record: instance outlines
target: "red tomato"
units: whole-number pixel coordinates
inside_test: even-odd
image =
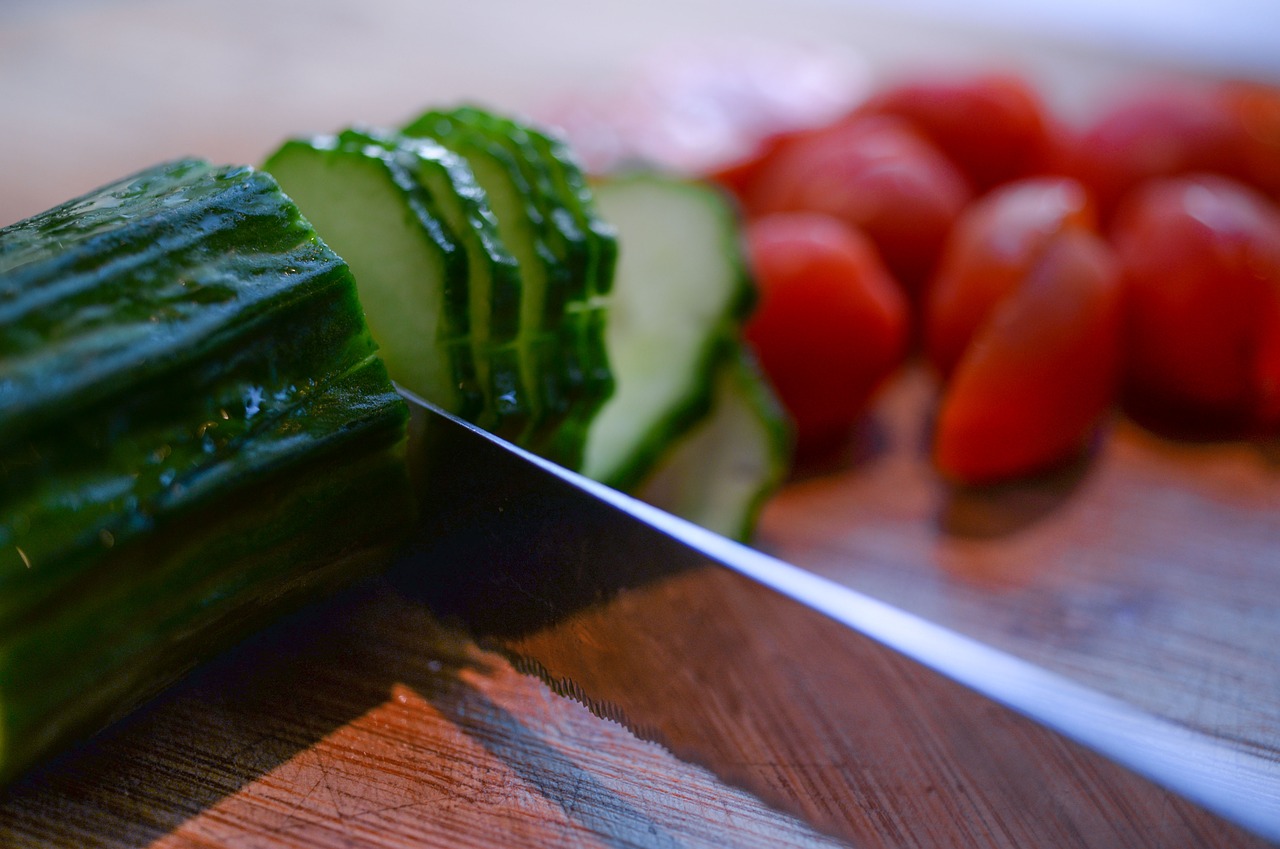
[[[786,140],[762,166],[744,194],[748,214],[755,216],[792,211],[812,211],[830,214],[865,232],[876,245],[889,271],[909,293],[918,292],[931,272],[942,243],[956,216],[971,198],[971,191],[963,175],[932,145],[901,119],[889,116],[872,116],[844,122]]]
[[[746,233],[749,260],[760,289],[759,307],[744,328],[746,337],[796,425],[798,451],[820,450],[839,440],[863,412],[870,397],[904,357],[909,316],[906,302],[866,237],[835,218],[815,213],[783,213],[760,218],[749,224]]]
[[[1266,192],[1273,198],[1280,199],[1280,88],[1259,83],[1237,82],[1223,85],[1221,95],[1238,126],[1240,150],[1238,167],[1244,179],[1250,184]]]
[[[1280,287],[1273,287],[1269,303],[1264,307],[1254,375],[1256,403],[1252,425],[1263,434],[1273,434],[1280,430]]]
[[[1013,75],[992,74],[966,79],[925,79],[897,84],[873,96],[858,110],[864,114],[891,114],[908,120],[958,166],[978,190],[984,191],[996,184],[1042,172],[1048,165],[1052,146],[1051,120],[1039,96],[1026,80]]]
[[[1115,259],[1101,238],[1084,229],[1070,228],[1053,237],[1014,292],[998,303],[960,362],[944,393],[939,412],[934,447],[935,464],[943,475],[962,484],[985,484],[1037,472],[1072,459],[1080,452],[1113,401],[1121,363],[1121,287]]]
[[[1002,186],[970,205],[957,220],[949,236],[936,275],[929,288],[925,302],[924,345],[930,361],[943,377],[950,375],[972,339],[995,305],[1017,290],[1033,266],[1057,234],[1072,228],[1093,229],[1096,225],[1092,205],[1082,185],[1069,178],[1029,178]]]
[[[1266,334],[1276,332],[1275,309],[1280,293],[1280,211],[1258,192],[1224,176],[1197,175],[1150,182],[1127,199],[1118,213],[1113,237],[1124,268],[1129,305],[1127,389],[1137,408],[1167,416],[1167,424],[1240,426],[1274,403],[1275,366],[1266,364],[1276,353]]]
[[[1136,94],[1102,114],[1069,145],[1062,170],[1081,180],[1091,190],[1104,216],[1108,216],[1125,193],[1145,180],[1193,171],[1210,171],[1231,174],[1238,173],[1239,125],[1219,93],[1211,88],[1173,86]]]

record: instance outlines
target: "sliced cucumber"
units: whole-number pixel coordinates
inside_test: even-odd
[[[607,296],[612,288],[618,254],[617,230],[609,216],[599,214],[593,191],[576,156],[568,144],[552,131],[527,127],[529,143],[548,165],[548,173],[559,196],[566,199],[566,205],[575,227],[588,235],[591,248],[586,275],[589,284],[588,295],[597,299]]]
[[[763,503],[783,481],[788,469],[792,437],[786,416],[746,350],[741,345],[729,343],[715,371],[711,408],[707,416],[672,444],[634,492],[641,499],[726,536],[745,541],[749,538]]]
[[[546,210],[552,200],[541,195],[534,163],[521,161],[521,151],[480,121],[461,121],[451,113],[434,111],[421,116],[404,134],[412,138],[427,138],[442,145],[468,161],[491,206],[501,239],[519,263],[522,284],[517,343],[522,380],[529,391],[531,413],[528,428],[514,440],[523,445],[534,446],[544,442],[560,423],[565,411],[557,410],[553,404],[568,393],[551,381],[568,376],[564,370],[545,372],[533,350],[538,341],[555,335],[564,321],[564,299],[574,268],[553,251],[552,242],[555,238]]]
[[[558,361],[555,371],[567,371],[571,384],[560,393],[549,387],[555,427],[546,431],[550,440],[534,442],[529,448],[575,469],[581,464],[589,425],[614,388],[603,335],[617,254],[616,231],[598,214],[583,172],[567,145],[534,125],[474,107],[465,106],[442,112],[429,112],[405,127],[405,132],[445,133],[464,127],[481,134],[507,151],[521,170],[546,229],[546,244],[551,248],[560,268],[568,272],[563,293],[549,293],[543,306],[560,319],[558,340],[543,339],[534,353],[537,362]],[[545,364],[538,371],[548,375]]]
[[[602,214],[618,230],[620,247],[606,332],[607,355],[617,388],[590,426],[583,465],[584,474],[621,489],[631,489],[647,475],[669,444],[709,410],[720,344],[737,333],[739,323],[751,304],[754,292],[744,266],[735,211],[722,194],[708,186],[668,176],[641,174],[612,178],[594,186],[596,203]]]
[[[535,388],[536,417],[533,424],[515,442],[565,465],[576,466],[581,456],[585,425],[611,391],[598,323],[585,312],[591,290],[597,285],[587,277],[596,270],[590,261],[601,251],[596,233],[577,227],[580,198],[563,196],[551,172],[563,165],[547,158],[530,140],[531,127],[480,109],[430,110],[403,128],[405,136],[430,138],[469,160],[492,203],[499,228],[525,270],[524,300],[521,304],[520,358],[526,383]]]
[[[336,136],[286,142],[265,165],[337,252],[346,259],[356,273],[369,327],[382,348],[383,358],[392,376],[405,387],[434,401],[452,413],[468,419],[477,417],[483,401],[470,344],[468,260],[455,232],[444,221],[434,199],[381,145],[343,144]]]
[[[116,717],[271,616],[387,557],[411,526],[412,505],[403,462],[406,410],[376,355],[347,266],[324,244],[268,175],[246,168],[216,168],[200,161],[184,161],[148,170],[0,232],[0,707],[0,783],[46,754]]]
[[[590,422],[614,388],[604,338],[616,246],[612,229],[596,214],[577,163],[556,158],[568,151],[530,127],[474,108],[428,112],[403,131],[364,129],[287,145],[267,162],[328,239],[349,257],[366,294],[375,334],[388,349],[393,378],[484,428],[569,467],[580,467]],[[442,244],[455,245],[465,260],[465,284],[454,284],[457,260]],[[325,169],[337,166],[348,184],[338,186]],[[459,334],[470,344],[470,360],[460,348]]]
[[[377,290],[370,297],[377,310],[386,305],[385,321],[377,320],[380,343],[391,350],[392,377],[412,387],[415,373],[396,368],[401,362],[415,363],[422,345],[443,344],[448,348],[449,367],[437,372],[457,379],[457,387],[424,386],[421,394],[449,408],[458,403],[459,414],[506,438],[517,439],[530,422],[532,393],[523,381],[521,357],[513,350],[518,344],[521,268],[501,238],[493,211],[467,160],[426,139],[409,140],[389,131],[348,129],[341,134],[288,143],[265,164],[314,221],[327,239],[350,255],[361,287]],[[330,189],[332,175],[320,169],[323,162],[332,160],[346,170],[349,179],[361,178],[371,170],[358,160],[372,160],[398,184],[408,184],[407,193],[347,194]],[[451,241],[458,248],[463,264],[461,284],[439,281],[428,257],[403,253],[391,238],[417,242]],[[433,300],[443,312],[433,328],[422,321]],[[382,234],[369,232],[368,222],[402,221]],[[396,309],[398,304],[422,304],[423,312]],[[421,234],[404,235],[405,227],[421,229]],[[455,339],[454,329],[464,329],[462,343]],[[470,359],[457,348],[469,345]],[[366,209],[361,203],[378,204]]]
[[[381,143],[416,176],[419,183],[431,194],[445,220],[458,235],[468,258],[472,351],[486,404],[476,423],[498,435],[515,440],[526,430],[533,415],[533,393],[525,382],[519,354],[502,351],[519,345],[523,291],[523,269],[502,237],[489,195],[479,182],[469,160],[428,139],[406,139],[394,132],[348,130],[341,137],[349,143]]]
[[[504,152],[504,158],[516,167],[530,208],[527,213],[529,220],[539,231],[553,266],[547,276],[549,284],[542,299],[544,312],[543,326],[551,327],[562,323],[567,304],[585,302],[594,284],[591,276],[596,270],[590,266],[592,254],[600,250],[590,237],[596,235],[585,230],[579,223],[579,198],[564,193],[554,174],[563,164],[551,158],[533,140],[534,131],[530,126],[476,107],[460,107],[444,112],[427,112],[403,130],[410,136],[428,129],[428,135],[463,128],[486,139]]]

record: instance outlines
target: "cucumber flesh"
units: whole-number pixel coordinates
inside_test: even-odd
[[[518,439],[533,415],[531,389],[525,384],[518,355],[503,351],[519,345],[520,309],[524,288],[521,265],[503,240],[488,196],[467,159],[428,139],[404,139],[395,133],[369,130],[368,138],[387,146],[434,199],[445,222],[457,233],[467,258],[469,272],[470,336],[473,358],[485,402],[474,422],[504,438]],[[352,130],[343,135],[353,143],[359,143],[367,134]]]
[[[734,335],[754,296],[743,262],[735,210],[722,195],[711,187],[672,177],[641,174],[611,178],[595,185],[595,204],[619,234],[620,252],[612,290],[605,341],[616,389],[590,425],[582,471],[588,476],[621,489],[631,489],[645,477],[668,445],[708,411],[721,341]]]
[[[740,344],[728,344],[715,373],[712,401],[709,414],[673,443],[634,492],[638,498],[724,535],[744,542],[749,538],[763,504],[783,481],[788,469],[792,438],[785,414],[745,349]]]
[[[455,233],[443,221],[432,198],[381,146],[342,144],[337,137],[321,137],[308,141],[290,140],[264,166],[280,182],[286,193],[306,211],[310,221],[354,270],[370,330],[379,342],[387,369],[400,384],[466,419],[477,415],[482,396],[470,347],[467,259]]]

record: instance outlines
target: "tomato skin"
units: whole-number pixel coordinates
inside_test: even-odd
[[[1270,436],[1280,432],[1280,287],[1275,287],[1268,302],[1264,307],[1254,375],[1255,387],[1255,405],[1252,427],[1259,435]]]
[[[1274,199],[1280,200],[1280,87],[1252,82],[1233,82],[1222,85],[1220,95],[1237,125],[1240,151],[1237,167],[1242,178]]]
[[[933,78],[900,82],[876,93],[859,108],[861,114],[887,114],[906,119],[961,169],[979,192],[1001,183],[1043,172],[1050,164],[1055,128],[1039,95],[1025,79],[1012,74],[988,74],[965,79]]]
[[[934,442],[934,463],[943,476],[960,484],[990,484],[1046,470],[1078,455],[1113,402],[1121,368],[1123,315],[1119,269],[1105,241],[1087,230],[1073,227],[1054,236],[1014,292],[997,305],[956,368],[941,400]]]
[[[902,119],[889,116],[859,117],[787,139],[761,166],[743,195],[748,214],[754,217],[780,212],[807,211],[827,213],[868,234],[892,275],[911,295],[920,291],[930,275],[945,236],[973,193],[964,177],[948,159]]]
[[[798,452],[802,454],[824,449],[839,441],[862,414],[870,398],[903,359],[907,340],[908,310],[905,300],[881,263],[869,238],[836,219],[820,213],[779,213],[753,220],[746,229],[747,255],[761,293],[757,309],[744,328],[745,338],[753,346],[763,369],[795,423]]]
[[[1146,180],[1196,171],[1209,171],[1231,175],[1239,173],[1239,124],[1218,91],[1210,87],[1170,86],[1139,92],[1105,110],[1067,146],[1062,170],[1083,182],[1094,196],[1104,217],[1109,217],[1120,198]]]
[[[1034,177],[1012,182],[996,189],[974,202],[960,215],[948,237],[937,272],[929,288],[924,305],[924,343],[927,358],[942,377],[949,376],[994,306],[1015,291],[1053,238],[1065,229],[1096,229],[1094,206],[1082,184],[1067,177]]]
[[[1268,389],[1268,338],[1280,323],[1274,316],[1280,296],[1280,211],[1258,192],[1228,177],[1204,174],[1152,181],[1127,198],[1117,214],[1113,238],[1124,269],[1128,305],[1127,334],[1129,341],[1126,388],[1131,405],[1176,427],[1216,425],[1230,431],[1246,425],[1275,401],[1267,401]]]

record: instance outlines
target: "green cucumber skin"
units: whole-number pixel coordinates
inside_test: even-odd
[[[407,415],[365,328],[349,270],[314,234],[269,176],[246,168],[216,168],[200,161],[183,161],[144,172],[0,232],[0,519],[0,782],[7,781],[40,758],[107,723],[273,613],[384,559],[409,529],[412,507],[402,458]]]
[[[557,328],[565,369],[558,376],[567,383],[563,389],[548,385],[546,372],[539,370],[548,358],[532,349],[541,342],[531,342],[525,346],[525,357],[532,362],[530,382],[539,387],[543,418],[541,425],[515,441],[539,454],[571,468],[580,467],[589,422],[614,390],[601,328],[616,257],[616,233],[596,214],[587,185],[567,146],[557,145],[533,125],[472,106],[426,112],[403,127],[405,135],[431,137],[466,155],[494,156],[494,149],[517,168],[534,204],[532,212],[542,223],[545,243],[553,253],[557,273],[546,281],[560,291],[550,291],[543,297],[541,326]]]
[[[538,443],[559,423],[547,415],[556,411],[547,403],[560,393],[547,393],[542,374],[538,373],[531,346],[535,338],[560,324],[564,308],[549,316],[545,304],[562,296],[571,268],[560,262],[550,245],[544,199],[537,193],[526,164],[504,139],[468,122],[459,121],[449,114],[431,111],[415,122],[421,131],[405,137],[430,139],[466,159],[487,197],[505,246],[518,260],[521,276],[521,295],[517,341],[521,353],[517,360],[530,403],[529,426],[512,441],[527,446]]]
[[[181,205],[165,206],[162,181],[150,174],[118,184],[102,196],[138,204],[146,216],[134,238],[121,227],[111,227],[113,206],[102,200],[81,199],[0,231],[0,443],[10,441],[75,408],[117,392],[114,376],[125,372],[138,380],[203,356],[202,345],[236,337],[240,324],[269,313],[285,300],[295,298],[299,280],[310,287],[325,288],[345,272],[340,261],[318,245],[300,241],[306,223],[288,219],[265,197],[274,183],[258,172],[238,181],[198,164],[178,165],[181,178],[198,183]],[[265,235],[255,254],[244,257],[237,277],[226,277],[215,262],[229,234],[242,224]],[[273,279],[270,267],[255,267],[255,257],[288,247],[296,250],[288,258],[300,280]],[[185,268],[183,275],[152,280],[152,269],[170,261]],[[49,247],[74,239],[74,247],[58,252]],[[73,230],[78,216],[86,219],[83,236]]]

